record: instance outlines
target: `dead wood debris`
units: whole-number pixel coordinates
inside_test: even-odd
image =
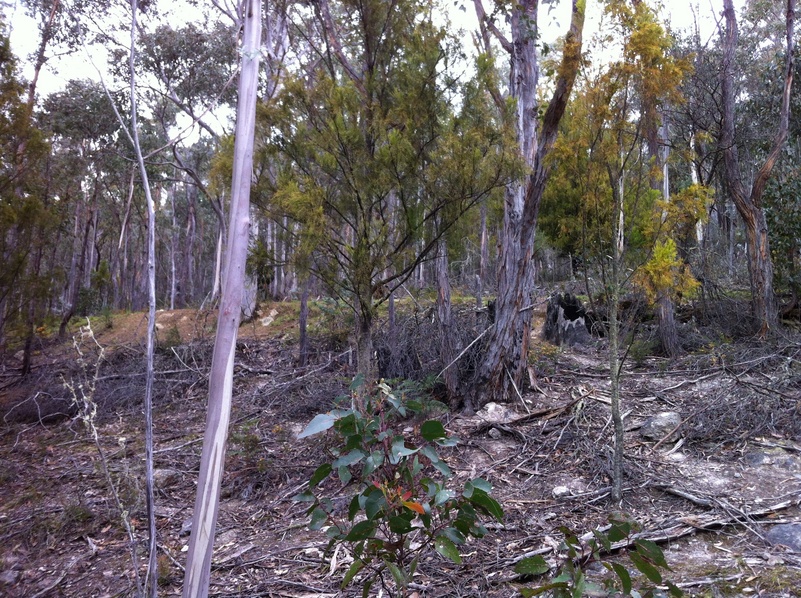
[[[514,562],[539,553],[555,565],[561,557],[559,526],[565,525],[587,540],[591,529],[603,528],[610,512],[621,508],[643,524],[638,537],[674,544],[687,536],[737,532],[751,552],[765,553],[760,534],[763,523],[797,519],[799,489],[780,481],[792,495],[755,509],[755,496],[741,496],[747,483],[716,492],[685,473],[690,466],[741,463],[746,445],[760,445],[797,454],[799,434],[790,419],[800,420],[793,398],[801,395],[801,365],[797,344],[755,354],[751,348],[726,347],[714,362],[707,356],[688,356],[673,369],[638,371],[629,367],[623,376],[623,403],[627,416],[626,498],[623,505],[609,505],[610,437],[608,395],[602,352],[564,353],[552,373],[537,378],[538,392],[522,392],[530,413],[514,411],[500,423],[460,417],[445,421],[462,439],[460,447],[444,453],[460,481],[479,475],[490,480],[507,516],[484,540],[462,548],[463,565],[453,565],[434,553],[423,555],[413,589],[426,597],[465,596],[509,596]],[[291,502],[327,448],[324,443],[298,443],[293,436],[315,413],[329,409],[336,397],[347,391],[348,351],[318,348],[316,363],[297,369],[291,348],[276,342],[249,342],[236,375],[235,404],[219,525],[222,549],[215,558],[213,596],[351,596],[359,591],[339,591],[339,582],[353,555],[341,550],[335,560],[325,552],[326,537],[306,529],[305,506]],[[0,461],[15,465],[0,491],[0,560],[21,566],[20,586],[9,589],[10,597],[36,595],[61,582],[66,596],[124,592],[131,584],[124,572],[129,565],[128,548],[119,531],[118,515],[103,495],[93,455],[78,426],[38,426],[32,429],[8,422],[0,446]],[[160,546],[167,557],[166,593],[175,589],[181,580],[182,549],[188,539],[180,532],[191,511],[204,415],[205,374],[210,354],[207,347],[193,345],[159,353],[159,369],[165,373],[157,419],[157,467],[177,471],[178,484],[158,489]],[[105,413],[101,428],[104,446],[134,518],[142,517],[136,414],[142,382],[136,361],[127,353],[104,364]],[[666,408],[678,410],[684,420],[675,433],[682,436],[670,451],[639,439],[637,427],[646,417]],[[719,578],[687,570],[678,581],[681,587],[712,586],[741,579],[743,574],[727,572]],[[85,537],[91,537],[98,553],[72,565],[70,558],[87,548]],[[427,348],[404,361],[406,368],[429,359]],[[799,567],[791,555],[781,554],[785,565]],[[619,544],[615,558],[623,558],[627,544]],[[493,427],[502,433],[497,439],[489,435]],[[567,494],[554,494],[556,487],[567,488]],[[345,499],[348,489],[334,489]]]

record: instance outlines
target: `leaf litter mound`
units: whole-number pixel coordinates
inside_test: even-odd
[[[692,596],[798,596],[801,585],[801,554],[768,539],[770,529],[801,520],[801,345],[795,337],[770,346],[727,345],[673,362],[649,357],[627,367],[621,384],[626,427],[626,491],[622,506],[610,503],[611,431],[608,372],[604,347],[534,347],[531,390],[507,405],[490,404],[472,417],[452,414],[441,417],[447,429],[462,440],[457,447],[443,452],[459,484],[473,477],[487,478],[506,513],[502,525],[486,522],[491,534],[461,548],[462,564],[457,566],[433,551],[422,559],[410,589],[419,596],[513,596],[519,583],[537,584],[514,574],[514,564],[525,556],[542,555],[551,566],[563,559],[561,525],[584,537],[608,524],[609,514],[623,512],[640,524],[639,536],[660,542],[673,572],[666,575]],[[360,596],[358,583],[343,591],[339,584],[353,557],[344,547],[326,553],[327,537],[307,529],[306,505],[292,500],[329,449],[325,436],[297,440],[297,434],[315,414],[330,409],[335,398],[348,392],[350,366],[346,349],[321,342],[313,348],[314,359],[304,368],[297,367],[294,343],[276,318],[267,323],[242,326],[234,384],[234,402],[212,573],[212,596]],[[0,384],[4,421],[0,452],[0,596],[135,596],[131,545],[102,468],[98,450],[73,407],[46,422],[13,414],[20,404],[34,404],[47,395],[69,401],[61,379],[88,384],[94,372],[89,349],[82,367],[70,350],[43,347],[37,363],[47,363],[23,386],[5,369]],[[161,595],[180,595],[204,425],[211,336],[199,319],[171,313],[178,334],[160,336],[155,415],[156,512],[160,552],[158,573]],[[133,527],[139,575],[144,572],[145,520],[141,396],[144,383],[141,341],[134,333],[140,326],[114,320],[113,338],[98,371],[96,389],[98,442],[109,465],[109,474]],[[661,438],[645,440],[639,432],[650,416],[666,411],[678,412],[682,423]],[[332,496],[346,505],[350,494],[329,481]],[[626,545],[607,558],[626,563]],[[590,562],[587,574],[600,578],[605,569]],[[394,595],[391,583],[383,595]]]

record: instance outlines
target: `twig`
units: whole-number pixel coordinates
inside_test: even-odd
[[[466,352],[488,332],[493,326],[489,326],[482,332],[469,344],[448,364],[440,371],[436,378],[440,378],[446,370],[456,363]]]
[[[700,382],[719,375],[722,372],[713,372],[713,373],[691,380],[685,380],[674,385],[654,391],[658,393],[663,393],[668,391],[677,389],[685,385],[690,384],[696,384]]]
[[[685,499],[697,505],[713,508],[715,504],[711,499],[699,497],[683,489],[668,485],[660,484],[654,484],[654,487],[658,488],[668,493]]]
[[[506,372],[515,391],[521,403],[526,410],[529,415],[531,412],[516,384],[511,374],[506,367]]]
[[[82,557],[73,557],[70,562],[65,568],[62,573],[60,577],[46,587],[30,597],[31,598],[41,598],[47,595],[54,589],[58,587],[67,575],[70,570],[78,561]]]

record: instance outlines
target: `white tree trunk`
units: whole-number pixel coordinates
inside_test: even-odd
[[[218,322],[209,383],[209,403],[183,591],[184,598],[205,598],[208,594],[212,556],[231,407],[235,350],[239,323],[249,237],[249,201],[253,164],[253,152],[259,64],[261,53],[261,0],[245,0],[242,6],[244,29],[235,139],[229,232],[225,263],[225,279],[218,317]]]

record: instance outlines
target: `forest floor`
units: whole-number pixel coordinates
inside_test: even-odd
[[[691,596],[801,596],[801,554],[770,540],[771,529],[801,521],[801,336],[790,333],[769,343],[722,340],[672,361],[643,354],[630,355],[621,384],[626,427],[625,497],[621,505],[609,501],[610,437],[609,377],[603,341],[586,347],[556,348],[537,340],[532,350],[533,387],[511,403],[491,406],[473,416],[439,415],[447,429],[461,440],[456,447],[442,451],[458,483],[477,476],[489,480],[506,516],[486,537],[461,547],[462,564],[454,564],[433,551],[421,559],[412,587],[418,596],[516,596],[521,585],[534,586],[548,581],[516,576],[513,565],[524,555],[540,554],[553,566],[564,561],[562,525],[581,536],[608,523],[610,514],[624,512],[641,525],[640,536],[658,541],[673,571],[664,575]],[[0,595],[21,598],[134,596],[137,574],[144,572],[146,524],[143,475],[143,314],[118,314],[93,320],[94,338],[75,329],[76,345],[42,339],[32,375],[20,382],[17,356],[7,356],[0,375]],[[315,414],[329,410],[335,397],[347,393],[350,371],[346,338],[339,343],[315,341],[313,363],[297,367],[294,308],[282,303],[266,306],[264,314],[241,327],[235,372],[233,409],[213,564],[211,596],[361,596],[357,583],[343,591],[338,588],[353,556],[345,550],[326,555],[326,535],[307,529],[306,505],[292,500],[325,456],[326,444],[320,436],[297,440],[297,435]],[[160,595],[180,595],[200,456],[214,320],[211,315],[182,310],[160,313],[154,422]],[[647,440],[640,432],[650,416],[663,411],[679,412],[682,423],[674,434]],[[97,404],[95,416],[82,419],[70,405],[73,394]],[[625,547],[605,558],[626,563]],[[600,576],[605,569],[591,562],[587,575]],[[347,491],[329,483],[332,495]],[[135,544],[122,522],[127,517]]]

